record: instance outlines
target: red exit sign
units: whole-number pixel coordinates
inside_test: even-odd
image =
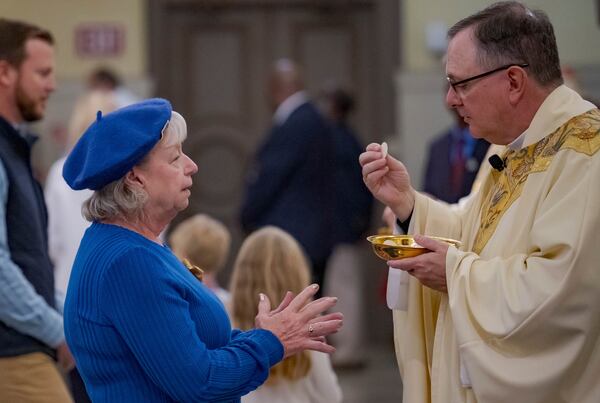
[[[123,26],[119,24],[105,23],[90,23],[79,25],[75,30],[75,49],[78,56],[83,57],[114,57],[122,54],[125,47],[125,30]]]

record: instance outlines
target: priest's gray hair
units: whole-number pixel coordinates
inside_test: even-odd
[[[553,27],[546,13],[540,10],[531,10],[518,1],[502,1],[491,5],[483,10],[461,20],[448,30],[448,36],[450,40],[460,31],[472,27],[477,49],[478,62],[482,68],[493,69],[506,64],[528,64],[527,71],[538,83],[545,87],[554,88],[562,84],[563,82],[557,45]]]

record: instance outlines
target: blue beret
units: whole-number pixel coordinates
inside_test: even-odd
[[[74,190],[87,189],[98,190],[110,183],[123,177],[129,170],[143,159],[160,139],[163,131],[171,117],[172,107],[166,99],[154,98],[130,105],[103,116],[100,110],[96,119],[84,133],[67,158],[63,168],[63,176],[68,185]]]

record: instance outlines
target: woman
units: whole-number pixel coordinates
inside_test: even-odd
[[[160,99],[151,99],[96,118],[66,160],[63,176],[72,189],[93,189],[95,194],[84,204],[83,213],[92,223],[84,235],[73,267],[65,304],[65,335],[93,402],[130,402],[238,402],[241,396],[258,387],[268,376],[269,368],[283,358],[307,349],[331,353],[334,349],[323,338],[341,327],[341,314],[318,315],[336,304],[335,297],[310,301],[318,287],[312,284],[295,297],[289,292],[277,309],[271,311],[269,298],[261,294],[255,329],[245,332],[232,330],[223,306],[212,292],[199,282],[159,239],[160,232],[179,212],[187,207],[193,175],[197,170],[196,164],[182,152],[182,142],[187,135],[184,118],[171,110],[170,102]]]
[[[254,298],[260,291],[272,299],[281,299],[288,290],[299,292],[308,285],[310,277],[309,266],[297,241],[288,233],[278,228],[270,226],[256,231],[245,240],[236,259],[231,283],[232,301],[231,308],[233,324],[243,329],[252,329],[257,310],[253,302]],[[328,355],[320,352],[306,351],[288,357],[271,369],[269,377],[266,383],[242,398],[242,403],[336,403],[341,401],[342,395]]]

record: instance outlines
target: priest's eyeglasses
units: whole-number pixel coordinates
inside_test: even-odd
[[[514,66],[524,68],[529,66],[528,62],[519,64],[511,63],[480,74],[464,79],[457,81],[453,81],[450,77],[446,77],[447,81],[454,91],[458,94],[466,89],[466,84],[477,79],[483,78],[489,76],[493,74],[510,68]]]

